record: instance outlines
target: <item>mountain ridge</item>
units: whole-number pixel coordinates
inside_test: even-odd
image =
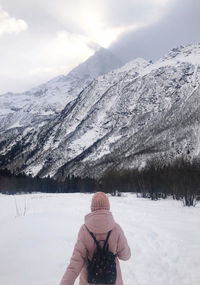
[[[96,53],[71,71],[66,75],[60,75],[23,93],[15,93],[9,92],[0,96],[0,131],[15,127],[24,127],[34,125],[34,120],[36,120],[36,116],[40,117],[41,124],[62,110],[66,104],[75,99],[82,90],[92,81],[98,76],[103,74],[122,65],[121,61],[107,49],[100,48]],[[96,62],[101,62],[102,66],[96,66],[95,67]],[[109,65],[106,66],[106,61],[109,61]],[[102,68],[103,65],[107,67]]]
[[[154,63],[149,62],[143,59],[136,59],[125,65],[95,79],[80,92],[76,99],[67,104],[65,108],[48,123],[33,133],[29,132],[13,146],[12,142],[0,147],[1,159],[1,167],[7,167],[12,170],[42,177],[50,176],[62,181],[69,175],[99,177],[108,170],[114,168],[119,169],[145,166],[148,159],[156,158],[166,161],[171,161],[175,158],[184,155],[190,158],[200,155],[199,141],[200,133],[200,98],[200,44],[185,47],[173,49],[165,56]]]

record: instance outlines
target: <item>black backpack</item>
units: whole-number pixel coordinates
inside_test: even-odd
[[[96,248],[93,254],[92,260],[88,260],[87,275],[88,273],[88,283],[99,284],[115,284],[116,280],[117,273],[116,270],[116,263],[115,261],[116,255],[109,251],[108,239],[109,239],[111,232],[110,230],[108,233],[106,239],[102,248],[99,243],[96,239],[93,233],[88,230],[93,239],[96,244]]]

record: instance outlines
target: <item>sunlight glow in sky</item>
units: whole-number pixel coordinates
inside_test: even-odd
[[[159,21],[163,16],[167,8],[172,2],[172,0],[82,0],[60,0],[56,1],[42,0],[21,0],[17,1],[9,0],[1,0],[0,15],[0,53],[2,55],[0,70],[0,94],[10,91],[24,91],[53,77],[68,72],[74,67],[92,55],[96,49],[100,46],[107,48],[121,36],[125,33],[143,28],[151,25]]]

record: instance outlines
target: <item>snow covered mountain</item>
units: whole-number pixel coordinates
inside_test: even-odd
[[[200,44],[185,47],[175,48],[166,56],[154,63],[148,62],[142,59],[137,59],[120,68],[99,77],[93,81],[72,101],[68,103],[62,111],[46,124],[37,129],[27,131],[25,135],[10,139],[4,138],[0,145],[0,167],[7,167],[13,170],[43,177],[49,175],[62,181],[68,175],[72,174],[85,176],[86,175],[97,177],[102,175],[107,169],[118,168],[140,167],[144,166],[147,160],[154,157],[169,161],[180,155],[192,157],[200,155],[200,89],[199,85],[200,79]]]
[[[122,65],[121,61],[107,49],[100,48],[96,53],[83,63],[78,66],[66,75],[59,76],[29,91],[22,93],[7,93],[0,96],[0,131],[17,128],[32,127],[42,125],[65,107],[65,105],[75,99],[78,95],[93,79],[110,71]]]

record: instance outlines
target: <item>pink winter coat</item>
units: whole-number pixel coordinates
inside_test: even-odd
[[[93,232],[97,240],[105,240],[107,235],[108,231],[112,230],[111,234],[109,238],[109,250],[116,254],[117,254],[116,262],[117,270],[117,276],[116,285],[123,285],[122,277],[118,258],[122,260],[127,260],[130,258],[131,254],[126,238],[121,228],[114,220],[111,212],[107,210],[97,210],[85,216],[85,225],[82,225],[79,232],[77,241],[74,248],[73,254],[71,258],[70,263],[64,274],[62,279],[60,285],[74,285],[75,280],[80,273],[80,285],[88,285],[87,278],[87,257],[91,259],[96,246],[94,241],[85,226],[92,232]]]

